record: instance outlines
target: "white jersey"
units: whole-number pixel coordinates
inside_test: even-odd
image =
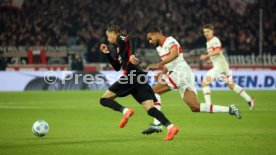
[[[169,70],[173,70],[173,68],[180,64],[186,67],[190,68],[184,59],[181,46],[180,45],[174,38],[170,36],[171,37],[167,37],[162,41],[161,45],[156,48],[157,51],[161,59],[162,60],[166,59],[166,58],[170,53],[170,49],[176,46],[178,47],[179,51],[179,56],[177,58],[170,62],[166,64],[165,63],[165,67]]]
[[[217,69],[224,69],[229,70],[229,66],[222,52],[223,51],[221,51],[219,55],[215,55],[210,57],[210,59],[212,62],[214,68]],[[216,37],[214,36],[211,40],[207,41],[206,46],[207,44],[207,52],[209,53],[215,51],[215,49],[220,48],[218,49],[222,50],[222,47],[220,40]]]
[[[164,39],[159,47],[156,48],[158,53],[162,60],[166,59],[166,58],[170,53],[170,49],[174,47],[178,47],[178,57],[173,60],[165,65],[165,66],[168,70],[168,72],[167,73],[162,75],[162,78],[172,90],[178,90],[182,98],[184,97],[184,94],[187,88],[192,89],[190,90],[194,91],[196,95],[197,93],[195,86],[195,78],[193,73],[190,67],[186,62],[184,59],[182,49],[180,45],[174,38],[170,36]]]

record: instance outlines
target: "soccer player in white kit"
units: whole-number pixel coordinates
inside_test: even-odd
[[[151,65],[147,69],[153,70],[158,68],[163,67],[163,71],[157,74],[156,77],[159,79],[153,89],[158,102],[155,103],[155,107],[161,111],[161,100],[160,95],[171,90],[178,90],[183,101],[187,103],[187,104],[193,112],[228,112],[233,115],[240,119],[241,115],[237,107],[234,105],[228,106],[230,107],[209,104],[199,103],[197,95],[197,91],[195,87],[194,75],[190,67],[184,59],[181,46],[173,37],[166,37],[163,35],[158,27],[151,27],[147,34],[147,39],[151,45],[155,46],[158,53],[162,60],[160,63]],[[150,127],[142,132],[144,134],[149,134],[162,131],[162,127],[160,123],[157,119],[154,119],[154,123],[150,125]]]
[[[207,40],[207,50],[208,54],[204,54],[200,56],[200,59],[209,61],[209,59],[211,60],[213,67],[213,68],[208,71],[201,84],[204,95],[205,100],[207,104],[211,104],[211,91],[209,85],[209,84],[213,82],[213,80],[221,80],[225,82],[228,86],[229,88],[233,90],[238,94],[245,99],[248,104],[249,104],[250,110],[254,110],[253,109],[255,105],[255,99],[254,99],[247,94],[244,89],[242,89],[239,85],[234,82],[230,71],[229,66],[222,52],[222,46],[220,40],[215,36],[214,35],[214,29],[213,25],[209,24],[207,24],[203,26],[203,31],[204,35]]]

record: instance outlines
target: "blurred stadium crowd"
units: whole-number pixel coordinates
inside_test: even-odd
[[[265,1],[249,0],[245,1],[241,4],[238,3],[232,4],[234,2],[241,2],[236,0],[227,0],[223,1],[213,0],[144,0],[135,1],[129,0],[83,0],[79,1],[75,0],[62,1],[58,0],[25,0],[21,9],[10,7],[1,7],[0,12],[0,46],[65,46],[82,45],[87,47],[87,61],[94,62],[102,61],[98,53],[98,49],[99,43],[105,41],[105,29],[108,24],[119,24],[127,32],[134,34],[139,38],[138,45],[141,48],[149,48],[149,44],[146,41],[146,30],[152,25],[156,25],[160,26],[164,34],[174,36],[181,44],[184,49],[191,49],[205,47],[205,39],[202,33],[202,25],[209,23],[215,24],[215,33],[221,40],[224,46],[227,50],[228,54],[242,54],[246,55],[254,53],[258,55],[259,45],[259,7],[263,8],[263,30],[264,28],[263,49],[264,53],[276,54],[276,20],[275,15],[276,1]]]

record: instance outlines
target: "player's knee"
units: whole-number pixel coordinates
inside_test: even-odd
[[[107,98],[100,98],[100,104],[103,106],[107,106],[108,100]]]
[[[206,82],[202,81],[201,86],[203,87],[207,87],[208,85]]]
[[[194,104],[189,104],[189,106],[192,112],[199,112],[200,110],[200,105]]]
[[[155,94],[161,95],[161,91],[157,88],[153,87],[153,90]]]
[[[231,82],[233,83],[229,83],[227,84],[230,89],[234,89],[235,83]]]
[[[211,83],[213,79],[211,77],[207,76],[208,77],[205,77],[201,83],[202,87],[206,87],[207,86]]]
[[[191,111],[194,112],[199,112],[201,110],[197,107],[190,107]]]

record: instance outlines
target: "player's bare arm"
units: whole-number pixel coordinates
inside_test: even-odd
[[[168,70],[164,65],[162,72],[164,74],[165,74],[169,71]]]
[[[207,54],[203,54],[200,56],[200,60],[204,60],[207,59],[207,60],[211,57],[217,55],[219,55],[221,51],[222,50],[218,48],[217,47],[214,51],[210,52]]]
[[[161,72],[159,72],[155,75],[154,76],[155,80],[156,80],[162,75],[167,73],[168,71],[168,69],[164,66]]]
[[[174,46],[174,47],[170,49],[170,53],[164,60],[157,64],[153,64],[148,67],[147,70],[154,70],[159,68],[172,61],[178,57],[178,52],[179,50],[177,46]]]
[[[163,66],[168,63],[172,61],[178,57],[178,54],[179,50],[178,46],[175,46],[170,49],[170,54],[165,58],[167,59],[165,59],[159,63],[159,66]]]

